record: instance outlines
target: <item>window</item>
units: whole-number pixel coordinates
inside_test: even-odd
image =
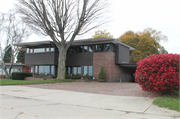
[[[79,49],[79,53],[82,53],[83,49],[83,46],[80,46]]]
[[[70,48],[69,53],[70,54],[74,53],[73,52],[73,48]]]
[[[84,52],[86,53],[88,50],[88,46],[84,46]]]
[[[110,47],[111,49],[110,45],[111,46],[110,44],[106,44],[105,47],[106,47],[105,50],[107,51],[111,51]]]
[[[87,51],[92,52],[93,52],[93,46],[89,46],[89,50]]]
[[[33,53],[33,49],[30,49],[30,53]]]
[[[95,45],[95,50],[96,52],[99,51],[99,45]]]
[[[28,47],[26,53],[29,53],[29,49]]]
[[[46,52],[49,52],[50,50],[50,48],[48,46],[46,49]]]
[[[78,53],[78,47],[74,47],[74,53]]]
[[[84,66],[84,75],[87,75],[88,71],[86,70],[88,70],[88,66]]]
[[[13,72],[20,72],[20,69],[14,68],[11,70],[11,74]]]
[[[73,70],[74,75],[78,74],[77,73],[77,67],[74,67]]]
[[[71,74],[71,67],[68,67],[68,74]]]
[[[55,75],[55,68],[52,64],[51,69],[51,75]]]
[[[38,66],[35,66],[35,73],[38,73]]]
[[[104,45],[99,45],[99,51],[104,51]]]
[[[87,73],[91,76],[92,76],[93,66],[89,66],[89,73]]]
[[[34,51],[34,53],[45,52],[45,48],[35,48]]]
[[[50,74],[50,66],[39,66],[39,74],[51,75]]]
[[[33,67],[30,67],[30,73],[33,73]]]
[[[78,67],[78,74],[81,74],[81,67]]]
[[[54,47],[52,47],[51,50],[52,53],[54,51]]]

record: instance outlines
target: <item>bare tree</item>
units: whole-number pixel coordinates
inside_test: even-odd
[[[1,43],[0,44],[0,57],[1,63],[0,61],[0,66],[4,71],[6,75],[6,78],[10,78],[11,74],[11,70],[13,66],[15,58],[20,48],[18,46],[14,46],[13,44],[22,42],[25,39],[29,36],[28,32],[26,30],[26,25],[18,20],[17,19],[15,15],[16,14],[9,13],[11,14],[4,15],[3,25],[0,26],[1,32],[0,37],[1,35],[1,40],[5,41],[5,46],[6,46],[3,50]],[[7,67],[4,61],[5,52],[7,52],[9,48],[11,48],[11,52],[10,56],[11,58],[10,65],[7,69]],[[8,68],[10,70],[7,70]]]
[[[18,11],[18,12],[22,14],[23,19],[31,28],[37,32],[38,31],[45,35],[50,36],[53,41],[57,47],[59,51],[58,68],[58,74],[57,79],[65,79],[65,66],[66,54],[68,49],[76,37],[77,35],[81,35],[86,33],[91,30],[105,23],[105,19],[102,19],[103,9],[106,4],[107,3],[103,0],[19,0],[19,4],[17,5]]]

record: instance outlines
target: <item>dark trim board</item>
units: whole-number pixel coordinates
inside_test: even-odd
[[[118,65],[121,67],[133,68],[137,68],[138,65],[135,63],[123,63]]]

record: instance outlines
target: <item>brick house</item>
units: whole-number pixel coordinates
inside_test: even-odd
[[[22,63],[14,63],[13,66],[12,70],[11,68],[11,73],[14,72],[29,72],[29,67],[28,66],[24,66],[26,65]],[[0,78],[2,78],[6,77],[4,70],[0,67]],[[9,71],[9,69],[10,63],[5,63],[6,67],[7,67],[7,71]]]
[[[106,74],[106,81],[109,82],[115,82],[120,78],[122,82],[134,81],[133,74],[135,71],[137,65],[129,63],[129,56],[130,50],[134,50],[134,48],[129,46],[114,39],[104,38],[96,38],[94,39],[75,40],[70,47],[67,52],[66,63],[66,74],[79,74],[88,75],[86,74],[93,76],[97,80],[99,80],[98,77],[99,74],[102,66],[103,66]],[[26,48],[25,60],[25,64],[30,67],[30,72],[35,73],[42,73],[46,75],[56,75],[58,71],[57,72],[58,60],[58,50],[54,43],[51,41],[41,41],[39,42],[29,42],[16,44],[14,45],[19,46],[25,48]]]

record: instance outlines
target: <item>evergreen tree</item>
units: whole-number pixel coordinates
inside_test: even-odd
[[[25,61],[25,51],[22,51],[22,50],[18,53],[17,58],[17,62],[19,62],[24,63]]]
[[[7,47],[11,47],[5,52],[4,57],[3,59],[5,63],[10,63],[11,61],[11,54],[12,48],[9,44],[9,46],[6,46],[5,50]]]
[[[100,78],[98,79],[106,79],[106,74],[105,76],[104,68],[102,66],[101,69],[100,73],[98,77]]]

